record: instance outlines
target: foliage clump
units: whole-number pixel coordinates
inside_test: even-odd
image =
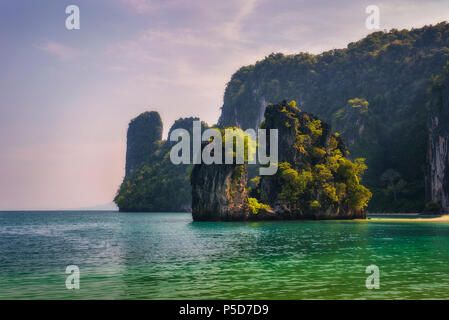
[[[261,209],[266,210],[270,210],[271,208],[270,206],[259,202],[256,198],[248,198],[249,206],[252,214],[258,214]]]
[[[278,171],[275,178],[262,177],[262,180],[272,181],[277,179],[280,191],[277,195],[277,199],[287,202],[292,210],[319,210],[331,207],[351,208],[359,210],[365,209],[372,196],[371,192],[360,183],[367,166],[363,157],[351,161],[347,156],[343,140],[330,132],[329,126],[310,114],[289,108],[287,103],[284,101],[279,104],[268,107],[269,118],[267,122],[274,127],[278,121],[285,122],[285,118],[295,126],[293,133],[295,137],[293,147],[297,153],[293,154],[287,150],[285,145],[279,156],[282,160],[279,164]],[[288,134],[284,132],[280,142],[292,140]]]

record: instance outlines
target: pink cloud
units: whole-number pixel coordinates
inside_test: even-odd
[[[60,59],[61,60],[70,60],[78,56],[79,56],[80,52],[76,49],[67,46],[56,42],[50,41],[48,41],[44,43],[35,47],[47,53]]]

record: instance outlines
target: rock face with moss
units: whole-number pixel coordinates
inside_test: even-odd
[[[426,181],[427,201],[426,211],[441,212],[449,213],[449,64],[444,70],[442,74],[435,79],[433,84],[431,98],[429,105],[428,136],[427,169]]]
[[[278,129],[279,139],[279,169],[275,175],[261,177],[258,190],[260,202],[268,204],[279,215],[287,219],[350,219],[366,217],[365,209],[371,196],[370,191],[360,184],[361,176],[366,167],[362,159],[356,159],[354,163],[347,158],[348,154],[343,140],[338,135],[332,134],[330,126],[308,113],[300,111],[295,102],[288,103],[284,100],[281,104],[267,106],[265,114],[266,121],[264,125],[266,129]]]
[[[126,171],[126,176],[127,176],[133,173],[137,167],[149,158],[157,148],[157,142],[162,139],[163,124],[159,113],[153,111],[149,112],[144,112],[137,117],[130,121],[127,133]]]
[[[247,220],[249,216],[249,207],[246,187],[247,177],[247,170],[245,165],[229,165],[225,164],[219,165],[213,165],[200,164],[194,166],[191,179],[192,187],[192,216],[195,221],[238,221]]]
[[[371,197],[371,192],[360,184],[361,177],[366,168],[363,159],[357,159],[353,162],[347,158],[348,154],[344,142],[338,135],[332,134],[330,126],[308,113],[301,112],[294,101],[288,103],[284,101],[276,105],[269,105],[265,112],[265,121],[261,126],[266,129],[278,129],[279,167],[277,173],[271,176],[261,176],[254,179],[250,197],[248,198],[246,185],[247,165],[195,165],[192,174],[192,207],[193,219],[198,221],[211,220],[229,221],[234,220],[330,219],[353,219],[366,217],[365,209]]]

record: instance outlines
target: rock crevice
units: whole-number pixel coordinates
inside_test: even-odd
[[[432,97],[430,101],[430,108],[428,124],[428,139],[427,162],[426,189],[427,201],[437,204],[442,212],[449,213],[449,120],[449,72],[447,68],[436,81],[433,87]]]

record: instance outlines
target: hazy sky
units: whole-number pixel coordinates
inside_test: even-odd
[[[162,115],[165,135],[173,121],[180,117],[197,116],[211,124],[217,122],[226,83],[239,67],[256,62],[272,52],[295,53],[303,51],[315,53],[334,48],[341,48],[371,32],[365,28],[366,5],[379,5],[381,29],[420,27],[449,19],[449,1],[353,1],[207,0],[199,1],[163,0],[0,0],[0,210],[21,209],[59,209],[84,207],[111,202],[124,175],[127,125],[130,119],[147,110],[156,110]],[[65,8],[72,4],[79,5],[81,16],[81,29],[68,31],[65,27]]]

